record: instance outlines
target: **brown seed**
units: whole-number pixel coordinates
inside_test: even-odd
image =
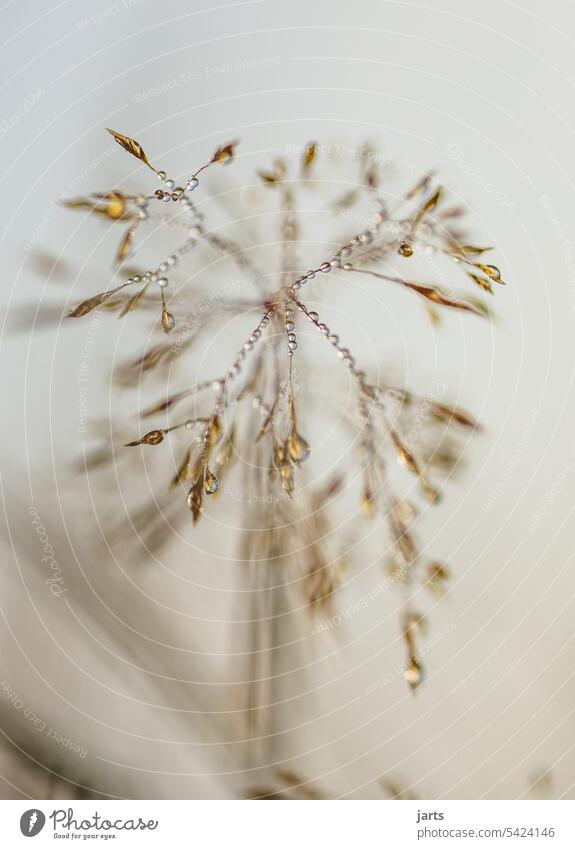
[[[159,444],[164,441],[165,433],[163,430],[156,429],[149,432],[139,439],[130,442],[126,444],[126,447],[135,446],[142,444],[150,445],[154,446]]]

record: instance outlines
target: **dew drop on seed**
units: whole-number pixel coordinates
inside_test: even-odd
[[[204,480],[204,490],[207,495],[214,494],[218,490],[219,486],[219,482],[215,474],[208,469],[206,472]]]

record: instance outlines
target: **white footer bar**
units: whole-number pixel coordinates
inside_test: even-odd
[[[568,801],[270,801],[71,801],[0,801],[0,846],[84,845],[130,847],[207,847],[242,849],[311,849],[317,846],[339,849],[438,847],[515,847],[559,849],[575,848],[575,803]]]

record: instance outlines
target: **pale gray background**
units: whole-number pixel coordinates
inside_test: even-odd
[[[111,185],[137,170],[102,129],[109,125],[139,139],[153,158],[188,172],[221,142],[239,136],[238,181],[261,161],[310,139],[356,146],[369,137],[390,158],[409,160],[419,169],[438,164],[443,182],[468,205],[476,241],[493,244],[509,286],[497,291],[495,325],[454,318],[434,337],[418,310],[407,308],[386,336],[378,316],[357,301],[345,307],[359,322],[348,333],[361,344],[363,328],[372,350],[387,363],[396,352],[409,379],[425,389],[436,378],[486,425],[484,434],[469,447],[467,475],[451,486],[442,505],[422,521],[430,551],[448,559],[456,577],[450,597],[432,612],[427,661],[432,677],[414,700],[398,676],[367,698],[364,691],[402,663],[392,594],[381,596],[347,623],[342,654],[314,667],[300,690],[316,688],[315,699],[301,699],[288,750],[298,756],[292,765],[330,794],[377,795],[374,779],[383,774],[425,797],[516,797],[529,794],[532,778],[549,769],[552,795],[573,798],[575,785],[573,646],[575,443],[572,406],[575,275],[573,166],[575,145],[575,13],[573,3],[439,0],[432,2],[259,1],[233,4],[176,1],[13,2],[1,8],[2,294],[9,313],[18,305],[61,299],[67,289],[37,273],[31,245],[61,257],[72,300],[106,288],[110,243],[97,228],[55,207],[57,198]],[[200,733],[188,711],[194,692],[166,691],[161,678],[140,674],[142,666],[193,680],[206,680],[205,662],[184,652],[231,645],[224,625],[201,626],[207,603],[197,588],[159,580],[151,571],[142,580],[148,603],[109,565],[74,545],[79,561],[66,554],[64,527],[76,534],[90,512],[66,498],[65,463],[80,450],[77,374],[86,325],[15,335],[5,329],[2,342],[2,484],[11,527],[2,568],[2,640],[0,674],[41,717],[91,750],[84,763],[70,762],[79,781],[109,794],[144,796],[233,794],[233,781],[192,776],[218,771],[208,750],[190,746]],[[34,500],[66,565],[69,586],[84,565],[94,589],[82,582],[70,608],[47,595],[27,510]],[[105,379],[119,335],[113,318],[101,326],[90,366],[90,404],[95,416],[106,411]],[[189,580],[218,582],[191,549],[175,548],[170,563]],[[3,726],[10,737],[34,734],[12,703],[2,707]],[[123,598],[130,630],[103,614],[102,598]],[[378,580],[375,566],[347,590],[349,604],[371,590]],[[158,614],[159,603],[177,606],[188,618]],[[226,681],[225,662],[220,656],[209,673]],[[449,155],[456,144],[464,151],[459,161]],[[136,636],[140,629],[157,642],[152,645]],[[33,792],[11,773],[15,787]]]

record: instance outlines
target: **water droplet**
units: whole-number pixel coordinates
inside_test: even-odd
[[[175,319],[173,315],[167,311],[162,312],[162,326],[165,332],[168,333],[174,328],[175,324]]]
[[[409,661],[404,673],[405,678],[412,690],[415,690],[417,686],[421,683],[423,675],[422,667],[418,660],[415,656],[412,656]]]
[[[218,490],[219,486],[219,482],[215,474],[207,467],[204,479],[204,490],[207,495],[214,494]]]
[[[484,265],[486,266],[481,266],[485,273],[490,277],[497,282],[501,282],[501,275],[500,271],[496,266],[490,265]]]
[[[298,463],[302,462],[308,458],[310,454],[310,447],[306,440],[297,433],[293,433],[289,438],[287,447],[290,458],[294,463]]]
[[[413,255],[414,250],[413,245],[410,240],[406,239],[402,239],[399,246],[398,251],[399,254],[404,257],[409,257]]]

